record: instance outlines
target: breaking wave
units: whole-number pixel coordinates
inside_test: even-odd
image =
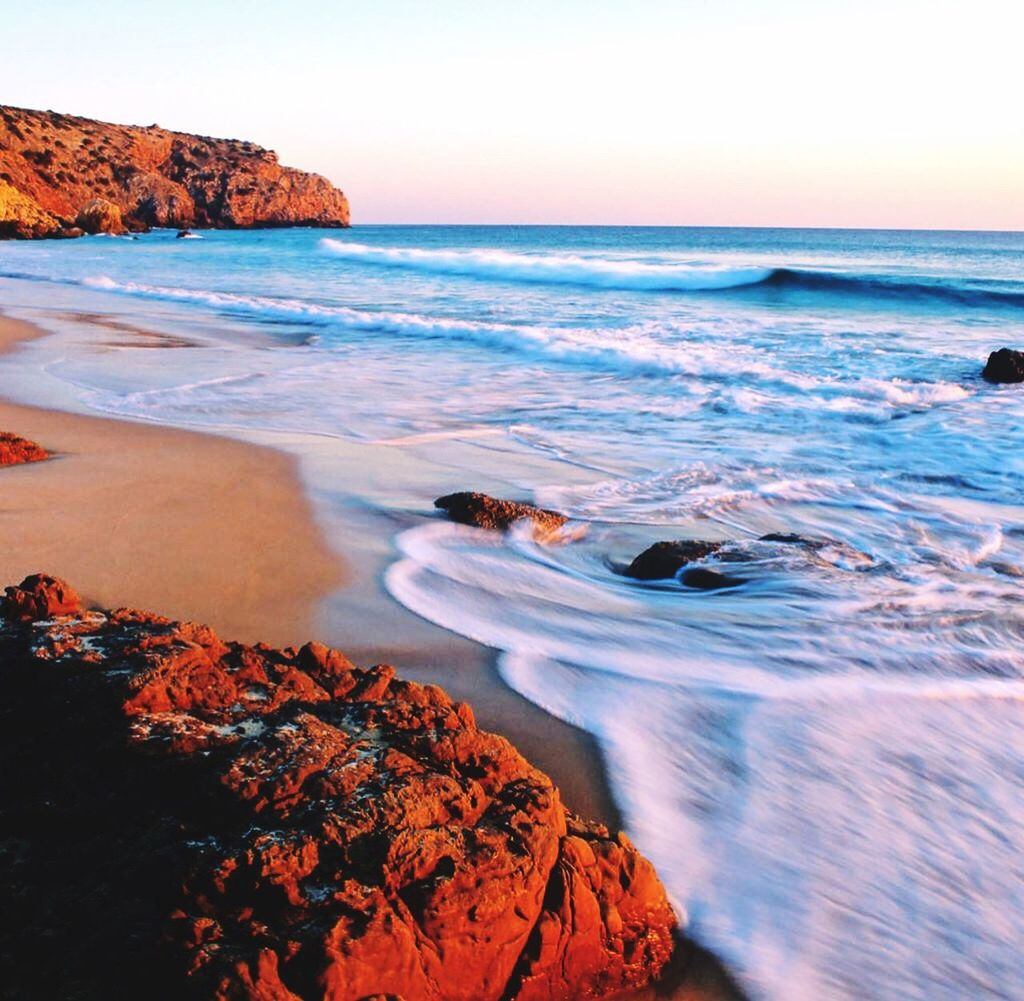
[[[514,282],[572,285],[629,291],[688,292],[741,290],[761,286],[825,293],[938,301],[970,306],[1007,306],[1024,308],[1024,287],[1013,281],[953,282],[928,276],[860,273],[764,266],[650,262],[574,255],[535,255],[496,250],[429,250],[414,248],[380,247],[324,237],[320,245],[334,256],[351,262],[437,274]]]
[[[512,353],[537,362],[552,362],[629,376],[698,379],[706,383],[731,383],[748,380],[780,390],[796,406],[809,397],[828,408],[926,407],[962,401],[971,394],[962,384],[947,382],[869,379],[837,379],[797,373],[767,363],[760,351],[726,341],[719,344],[683,342],[668,343],[646,324],[616,329],[561,327],[462,320],[407,313],[322,305],[306,300],[277,298],[115,281],[107,276],[92,276],[81,281],[88,287],[134,296],[201,305],[232,314],[269,318],[285,318],[323,328],[306,343],[330,349],[332,336],[351,334],[385,335],[456,342]]]
[[[572,255],[526,255],[497,250],[426,250],[411,248],[379,247],[326,238],[320,244],[335,256],[355,262],[441,274],[520,282],[578,285],[611,289],[651,291],[696,291],[725,289],[757,284],[771,278],[773,269],[753,266],[735,267],[650,263]]]

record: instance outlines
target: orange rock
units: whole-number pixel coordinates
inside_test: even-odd
[[[32,621],[47,620],[59,615],[75,614],[81,611],[81,600],[76,592],[63,580],[44,574],[36,574],[26,577],[19,586],[8,586],[5,590],[5,597],[0,605],[0,611],[4,617],[16,621]]]
[[[48,453],[41,447],[35,443],[10,432],[0,432],[0,466],[17,464],[42,460],[49,457]]]
[[[159,128],[115,125],[63,114],[0,106],[0,237],[28,238],[143,229],[154,226],[182,229],[203,227],[238,228],[306,225],[338,228],[349,224],[349,206],[344,194],[323,177],[279,165],[276,154],[249,142],[178,133]]]
[[[121,234],[125,232],[125,227],[122,220],[120,208],[115,204],[105,199],[99,198],[92,198],[80,208],[76,217],[75,225],[86,233],[93,234]]]
[[[318,643],[283,651],[222,642],[208,628],[138,612],[85,613],[64,583],[38,575],[9,590],[3,615],[33,625],[0,630],[0,773],[33,776],[0,798],[0,822],[30,848],[28,860],[0,858],[0,878],[17,902],[18,924],[7,931],[11,954],[27,957],[11,989],[24,998],[134,996],[252,1001],[352,1001],[376,996],[425,1001],[534,1001],[607,996],[652,982],[671,957],[676,920],[654,870],[625,837],[569,814],[553,784],[501,737],[478,730],[467,706],[455,704],[440,688],[401,681],[387,664],[363,670]],[[32,960],[38,924],[76,930],[60,940],[62,986],[55,988]],[[102,916],[82,922],[82,902],[110,901]],[[50,856],[52,810],[72,837],[58,839]],[[161,963],[162,977],[144,974]]]

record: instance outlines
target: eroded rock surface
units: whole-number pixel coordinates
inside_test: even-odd
[[[0,466],[10,465],[43,460],[49,457],[45,449],[33,442],[10,432],[0,432]]]
[[[81,231],[119,233],[151,226],[240,228],[301,225],[335,227],[349,225],[349,207],[344,194],[323,177],[279,165],[277,155],[250,142],[206,137],[169,131],[155,125],[147,127],[116,125],[63,114],[0,106],[0,237],[26,238],[81,235]]]
[[[371,996],[479,1001],[591,998],[649,983],[672,954],[675,920],[653,868],[625,838],[570,814],[549,778],[528,764],[505,739],[477,729],[471,711],[438,688],[400,681],[391,667],[356,668],[339,652],[317,644],[282,650],[223,642],[208,628],[132,610],[85,612],[69,586],[40,574],[7,591],[0,621],[0,873],[6,900],[0,922],[0,976],[11,997],[95,999],[117,997],[353,1001]]]
[[[567,516],[523,502],[498,499],[482,493],[465,491],[451,494],[435,499],[435,507],[443,510],[451,520],[464,524],[495,530],[506,530],[516,523],[524,520],[532,523],[537,533],[542,536],[553,536],[568,520]]]

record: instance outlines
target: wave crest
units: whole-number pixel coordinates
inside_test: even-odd
[[[321,246],[335,256],[355,262],[441,274],[518,282],[579,285],[610,289],[652,291],[694,291],[726,289],[761,283],[771,278],[774,269],[754,266],[734,267],[703,265],[661,264],[557,254],[529,255],[496,250],[426,250],[413,248],[381,247],[327,238],[321,240]]]

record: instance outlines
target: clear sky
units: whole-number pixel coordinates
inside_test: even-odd
[[[872,226],[1024,229],[1024,0],[314,0],[75,0],[10,0],[4,15],[4,51],[0,66],[0,103],[64,111],[109,120],[249,139],[278,150],[284,163],[324,173],[351,197],[354,222],[457,222]]]

